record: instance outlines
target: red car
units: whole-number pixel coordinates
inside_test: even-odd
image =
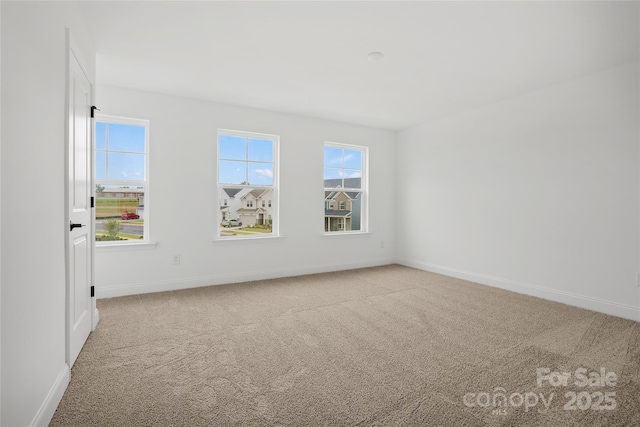
[[[127,220],[138,219],[140,218],[138,214],[126,212],[121,215],[121,219],[123,220]]]

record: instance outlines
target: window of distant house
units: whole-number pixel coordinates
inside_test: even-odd
[[[278,181],[277,170],[279,136],[225,130],[218,130],[218,186],[219,200],[225,200],[218,215],[218,237],[223,238],[273,237],[278,235],[278,206],[277,201]]]
[[[122,118],[98,115],[95,122],[95,221],[96,241],[100,244],[143,242],[148,240],[148,170],[147,163],[149,122],[145,120]]]
[[[324,224],[324,233],[341,232],[367,231],[367,170],[368,148],[366,147],[326,142],[324,146],[324,195],[325,199]]]

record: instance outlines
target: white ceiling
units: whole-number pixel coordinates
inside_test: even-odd
[[[150,2],[80,2],[97,47],[97,82],[143,90],[397,130],[637,60],[639,56],[639,10],[637,2],[271,2]],[[365,57],[370,51],[384,51],[385,59],[373,62]]]

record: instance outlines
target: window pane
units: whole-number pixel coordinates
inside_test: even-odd
[[[268,201],[273,200],[273,189],[257,188],[253,188],[221,188],[219,191],[219,200],[227,200],[227,203],[220,206],[220,237],[227,237],[231,236],[240,238],[247,237],[258,237],[272,234],[273,221],[275,217],[275,212],[271,205]]]
[[[108,152],[108,165],[107,178],[110,179],[137,181],[145,181],[145,158],[144,154],[133,154]]]
[[[362,182],[361,184],[362,178],[360,177],[348,177],[343,180],[344,184],[343,188],[349,188],[360,189],[362,184]]]
[[[362,193],[358,192],[353,192],[349,194],[351,198],[351,212],[352,210],[351,220],[349,226],[352,231],[359,231],[362,229],[361,224],[361,219],[362,211],[361,213],[362,203],[361,204],[362,197]]]
[[[342,176],[343,172],[342,169],[328,168],[324,168],[324,173],[325,187],[335,187],[342,186]]]
[[[144,186],[135,186],[97,185],[95,210],[96,214],[96,241],[109,241],[138,240],[143,239],[144,235],[145,210],[144,203],[145,191]]]
[[[324,163],[325,167],[343,167],[343,163],[342,154],[343,150],[339,148],[329,147],[324,147]]]
[[[230,184],[243,185],[247,184],[247,163],[243,161],[237,161],[219,160],[219,183],[224,184]]]
[[[106,152],[102,151],[96,151],[95,156],[96,154],[96,161],[95,176],[98,180],[107,178],[106,173]]]
[[[106,149],[106,124],[103,122],[97,122],[96,125],[96,135],[95,139],[96,143],[96,149],[100,150],[101,149]]]
[[[96,196],[95,213],[96,228],[95,238],[97,242],[144,239],[145,220],[146,215],[144,204],[147,172],[146,167],[147,130],[146,121],[136,120],[134,124],[112,123],[98,119],[95,124],[95,162],[94,177],[98,183],[95,187]]]
[[[145,127],[141,126],[124,124],[108,123],[109,150],[124,151],[143,153],[145,152]]]
[[[344,149],[344,166],[345,168],[362,170],[362,152],[359,150],[352,150]]]
[[[327,143],[324,148],[324,172],[325,202],[324,226],[325,232],[366,231],[366,226],[363,222],[363,218],[367,218],[366,212],[362,213],[364,195],[362,191],[366,184],[364,173],[366,166],[367,147],[344,146],[334,143]]]
[[[263,163],[249,162],[248,164],[249,172],[248,176],[248,180],[250,184],[261,185],[273,185],[273,168],[271,163]]]
[[[224,135],[219,135],[219,159],[246,160],[247,156],[247,147],[246,138],[241,137]]]
[[[269,140],[249,139],[248,142],[248,160],[252,161],[271,162],[273,161],[273,142]]]
[[[361,219],[362,215],[362,192],[334,191],[329,191],[325,193],[325,207],[324,226],[325,232],[356,231],[362,231]]]

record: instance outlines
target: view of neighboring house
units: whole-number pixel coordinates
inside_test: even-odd
[[[144,195],[144,189],[140,188],[121,187],[117,188],[103,188],[95,194],[99,197],[106,198],[138,198]]]
[[[240,197],[236,197],[240,192],[246,190],[235,188],[223,188],[220,193],[220,221],[228,220],[233,219],[238,219],[236,212],[240,209],[241,205]]]
[[[239,216],[239,220],[244,226],[263,225],[269,224],[269,222],[272,218],[272,190],[268,189],[256,189],[248,192],[241,197],[241,208],[236,212]]]
[[[123,212],[130,212],[138,214],[142,220],[145,218],[144,213],[144,200],[145,192],[144,188],[122,187],[103,187],[96,190],[96,218],[120,216]]]
[[[325,202],[324,225],[325,231],[343,231],[360,230],[360,225],[361,193],[357,192],[343,191],[337,190],[335,191],[325,191]]]
[[[221,192],[220,199],[221,220],[225,220],[236,219],[241,222],[243,226],[249,226],[265,225],[269,224],[273,217],[273,191],[270,189],[255,189],[247,188],[243,189],[231,188],[223,188]]]
[[[343,183],[341,179],[327,179],[324,184],[326,188],[335,188],[332,190],[325,190],[324,223],[324,228],[325,232],[336,231],[344,231],[361,230],[361,192],[355,191],[342,190],[341,186]],[[344,185],[348,187],[358,187],[360,183],[358,178],[348,178],[344,180]]]
[[[350,190],[359,186],[359,178],[341,180],[337,179],[325,179],[325,188],[333,188],[325,191],[324,208],[324,232],[361,230],[361,222],[362,192]],[[235,188],[222,188],[220,192],[220,221],[237,220],[245,227],[267,225],[273,217],[273,192],[269,189]],[[342,184],[346,185],[347,189],[340,188]]]

